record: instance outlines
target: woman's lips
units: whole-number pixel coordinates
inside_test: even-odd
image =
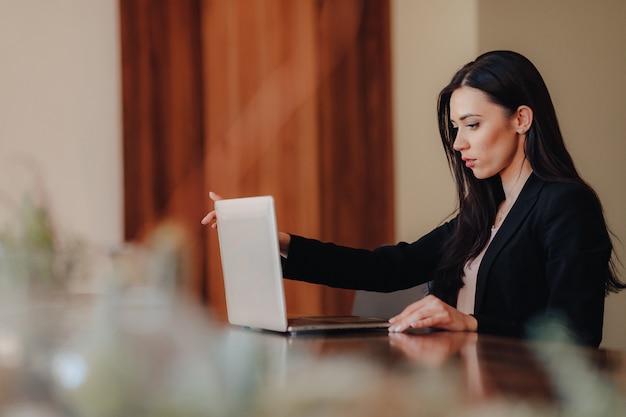
[[[475,164],[475,159],[466,158],[462,158],[463,162],[464,161],[467,168],[473,168]]]

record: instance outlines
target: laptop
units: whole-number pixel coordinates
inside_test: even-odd
[[[287,317],[273,196],[257,196],[253,197],[219,200],[215,202],[218,235],[224,282],[228,320],[230,324],[256,329],[287,333],[366,330],[387,330],[389,324],[386,319],[380,318],[349,316],[305,317]]]

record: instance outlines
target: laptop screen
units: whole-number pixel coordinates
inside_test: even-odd
[[[220,250],[226,297],[228,319],[231,324],[278,331],[285,331],[287,327],[286,311],[273,198],[269,196],[254,197],[220,200],[215,202]]]

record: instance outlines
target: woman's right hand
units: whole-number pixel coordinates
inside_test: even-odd
[[[209,223],[212,228],[217,228],[216,218],[216,214],[215,210],[213,210],[207,214],[200,222],[204,225],[209,225]],[[214,202],[222,199],[222,197],[213,192],[209,192],[209,196]]]
[[[289,234],[282,232],[278,232],[278,238],[279,246],[281,254],[288,254],[291,238]],[[215,210],[211,210],[200,222],[204,225],[210,225],[211,228],[217,228],[217,218]],[[214,202],[222,199],[222,197],[213,192],[209,192],[209,196]]]

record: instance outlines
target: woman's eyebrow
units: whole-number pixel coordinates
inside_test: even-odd
[[[459,119],[459,121],[462,121],[470,117],[473,117],[480,116],[479,114],[469,113],[462,115]],[[450,118],[450,120],[452,123],[456,123],[456,121],[452,118]]]
[[[470,117],[473,117],[480,116],[479,114],[469,113],[467,113],[459,118],[460,121],[462,121]]]

